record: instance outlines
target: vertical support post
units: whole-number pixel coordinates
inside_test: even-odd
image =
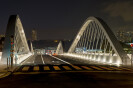
[[[80,48],[79,54],[81,54],[82,50],[81,52],[81,48],[82,38],[83,36],[80,35],[79,46],[79,50]]]
[[[85,33],[85,32],[84,30],[82,37],[81,46],[82,50],[81,55],[83,58],[84,52],[83,54],[84,50],[83,51],[84,47],[83,48],[85,37],[84,39]]]
[[[88,58],[88,53],[89,55],[88,51],[89,53],[88,48],[88,46],[89,38],[91,30],[90,29],[90,25],[88,25],[86,31],[87,29],[86,40],[84,47],[86,48],[86,58]]]
[[[9,62],[7,57],[7,72],[9,68]]]
[[[13,57],[11,57],[11,69],[13,69]]]
[[[87,40],[88,30],[88,25],[86,28],[85,34],[86,33],[85,35],[85,39],[83,47],[84,47],[85,51],[84,57],[86,58],[87,52],[86,44]]]
[[[15,66],[17,66],[17,58],[15,54]]]
[[[112,48],[110,44],[109,45],[109,63],[112,63],[111,52],[111,48]]]
[[[88,51],[87,54],[88,54],[87,57],[90,56],[90,52],[89,48],[90,42],[90,36],[92,31],[90,25],[89,26],[89,30],[88,28],[89,32],[87,40],[87,47],[86,47]]]
[[[10,49],[11,55],[10,53],[11,61],[11,70],[13,70],[13,63],[14,51],[14,36],[12,34],[10,38],[11,42],[11,51]]]
[[[131,69],[133,72],[133,54],[132,52],[131,59]]]
[[[95,52],[96,50],[96,43],[97,38],[95,37],[99,34],[98,33],[97,27],[95,22],[94,20],[94,29],[95,31],[93,40],[92,49],[93,50],[95,50],[92,54],[93,55],[93,60],[97,60],[94,58],[96,54]]]
[[[9,64],[9,69],[10,67],[11,63],[10,65],[11,61],[9,56],[9,62],[8,60]]]
[[[97,38],[96,45],[95,49],[97,50],[98,44],[100,37],[100,31],[98,26],[97,30],[98,32],[97,36],[96,40]],[[97,53],[97,51],[94,52]]]
[[[90,49],[92,49],[91,45],[92,47],[92,37],[93,37],[95,32],[93,26],[93,23],[89,24],[92,26],[91,28],[92,32],[90,38],[90,43],[89,47],[90,52],[90,56],[89,57],[91,61],[92,59],[91,55],[92,57],[92,51]]]

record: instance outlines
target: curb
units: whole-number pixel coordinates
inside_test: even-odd
[[[8,72],[2,71],[0,71],[0,79],[4,78],[12,74],[19,66],[16,67],[12,69],[14,70],[10,71],[6,71]],[[31,56],[29,56],[26,60],[33,56],[32,54]],[[24,61],[25,63],[25,60],[20,63],[21,65]]]
[[[11,75],[12,72],[5,72],[7,73],[2,73],[4,74],[0,75],[0,79],[3,78],[7,77],[7,76]]]

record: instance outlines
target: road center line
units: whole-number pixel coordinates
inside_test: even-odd
[[[45,64],[44,60],[42,56],[42,53],[41,56],[43,64]]]
[[[51,55],[48,55],[56,59],[61,61],[70,65],[72,65],[72,64],[59,58]]]

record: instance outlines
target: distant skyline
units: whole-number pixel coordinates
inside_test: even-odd
[[[27,39],[31,38],[31,33],[32,29],[36,29],[38,34],[37,33],[38,37],[39,40],[48,39],[73,39],[76,35],[78,31],[86,19],[90,16],[100,17],[101,18],[106,22],[113,32],[115,32],[118,30],[120,30],[133,31],[133,1],[129,0],[46,0],[2,0],[0,4],[0,14],[0,34],[4,34],[5,32],[8,21],[10,15],[17,14],[19,15],[23,25],[26,35]]]

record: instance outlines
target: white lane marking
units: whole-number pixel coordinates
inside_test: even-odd
[[[44,60],[41,54],[42,61],[44,65],[45,64]]]
[[[56,59],[68,64],[72,65],[72,64],[59,58],[51,55],[48,55]]]

